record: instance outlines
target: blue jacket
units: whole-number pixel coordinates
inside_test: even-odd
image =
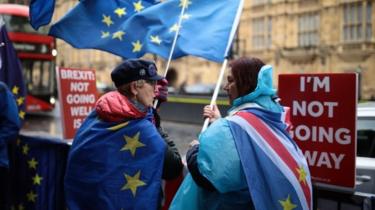
[[[21,124],[18,115],[18,109],[14,98],[12,94],[4,82],[0,82],[0,111],[1,109],[0,116],[0,167],[6,167],[7,169],[9,163],[8,159],[7,148],[7,143],[11,141],[16,139],[21,126]]]

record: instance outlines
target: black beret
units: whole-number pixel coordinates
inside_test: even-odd
[[[114,69],[111,73],[111,77],[116,87],[138,80],[160,80],[165,78],[157,74],[157,69],[155,63],[151,61],[139,59],[129,59],[124,61]]]

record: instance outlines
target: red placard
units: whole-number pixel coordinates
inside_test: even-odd
[[[346,189],[355,187],[356,130],[357,83],[357,74],[289,74],[279,75],[279,94],[282,105],[290,107],[290,113],[291,121],[293,126],[291,132],[294,139],[303,151],[309,166],[313,182],[319,184],[326,186]]]
[[[73,138],[77,130],[80,126],[84,119],[86,118],[93,108],[96,102],[97,96],[95,70],[79,69],[72,68],[56,67],[57,74],[59,97],[59,99],[61,114],[63,121],[63,138],[69,140]]]

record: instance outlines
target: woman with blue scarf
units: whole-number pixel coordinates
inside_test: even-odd
[[[255,58],[239,58],[230,64],[231,69],[227,77],[227,83],[224,88],[228,93],[229,101],[232,106],[227,117],[221,118],[217,107],[205,107],[204,116],[209,117],[212,123],[199,137],[199,142],[195,141],[187,154],[187,161],[190,174],[188,174],[177,192],[170,209],[215,209],[219,210],[232,209],[251,209],[262,210],[279,209],[283,210],[300,209],[312,209],[312,192],[311,179],[307,163],[301,151],[288,134],[284,110],[275,99],[276,90],[272,88],[272,67]]]

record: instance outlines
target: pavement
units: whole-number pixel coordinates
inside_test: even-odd
[[[169,121],[165,121],[161,123],[163,128],[164,129],[175,143],[182,157],[185,157],[187,151],[189,147],[189,144],[192,140],[197,139],[203,125],[202,121],[202,125],[182,123]]]

